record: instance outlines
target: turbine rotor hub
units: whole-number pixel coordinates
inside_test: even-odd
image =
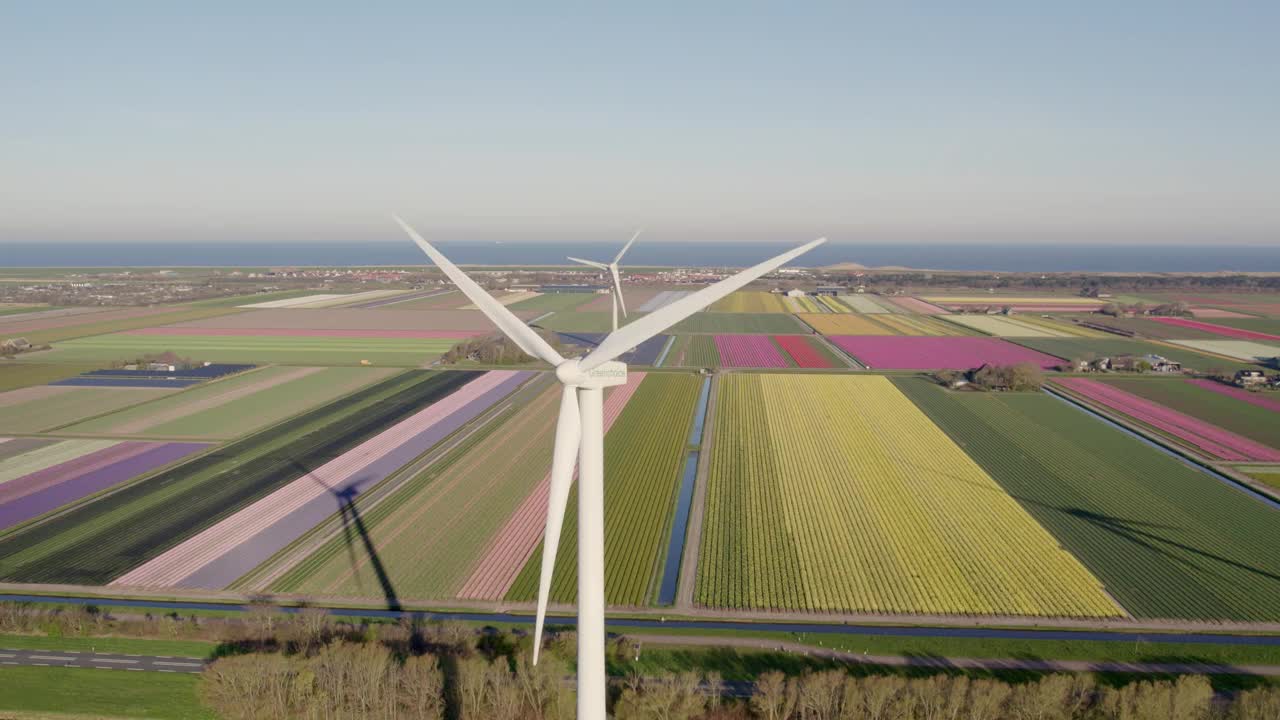
[[[555,371],[558,381],[567,386],[590,388],[601,388],[625,384],[627,380],[627,369],[626,364],[618,361],[609,361],[587,371],[581,369],[580,358],[571,358],[556,366]]]

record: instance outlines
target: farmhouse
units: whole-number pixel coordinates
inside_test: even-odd
[[[821,295],[838,296],[845,289],[842,286],[828,285],[826,286],[819,286],[815,288],[812,294],[816,296]]]
[[[798,289],[793,289],[786,291],[785,296],[795,298],[800,297],[805,297],[806,295],[805,291]]]
[[[1263,372],[1259,370],[1240,370],[1235,373],[1234,380],[1234,384],[1241,387],[1250,387],[1262,385],[1266,383],[1266,378]]]

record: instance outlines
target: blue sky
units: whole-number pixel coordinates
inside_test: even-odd
[[[615,240],[640,224],[657,240],[801,239],[820,233],[848,241],[1143,242],[1280,242],[1280,94],[1276,90],[1280,3],[1130,2],[1114,3],[604,3],[568,5],[465,3],[217,3],[127,2],[6,3],[0,6],[0,241],[113,240],[385,240],[399,237],[385,216],[394,210],[448,239]]]

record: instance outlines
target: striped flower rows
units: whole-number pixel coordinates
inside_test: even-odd
[[[457,595],[466,599],[499,600],[506,595],[543,538],[550,480],[550,468],[494,537]],[[604,430],[607,433],[646,376],[645,372],[629,372],[626,384],[615,389],[609,394],[603,410]]]
[[[216,589],[226,586],[282,549],[361,492],[372,487],[518,387],[531,374],[512,371],[493,371],[480,376],[433,404],[164,553],[116,579],[112,584],[153,587],[175,586]]]
[[[987,364],[1000,365],[1031,363],[1043,368],[1051,368],[1062,364],[1061,359],[995,338],[985,337],[837,336],[829,339],[869,368],[886,369],[952,369],[967,370]]]
[[[827,368],[836,366],[829,357],[817,351],[813,344],[814,340],[808,336],[788,335],[773,336],[774,341],[788,354],[798,367],[805,368]]]
[[[180,459],[206,446],[201,443],[129,442],[119,442],[21,476],[0,484],[0,530],[11,527]]]
[[[1280,452],[1259,443],[1096,380],[1081,378],[1063,378],[1057,382],[1084,397],[1173,436],[1217,458],[1230,461],[1263,461],[1280,462]]]
[[[1191,379],[1186,381],[1205,389],[1234,398],[1253,405],[1280,413],[1280,401],[1274,396],[1269,397],[1257,392],[1252,392],[1211,380],[1201,379]]]
[[[1249,340],[1275,341],[1280,340],[1280,336],[1272,334],[1182,318],[1172,317],[1159,317],[1151,319],[1167,325],[1207,332],[1226,337]]]
[[[728,367],[777,368],[788,367],[787,359],[767,335],[715,335],[715,343],[720,356],[721,366]]]

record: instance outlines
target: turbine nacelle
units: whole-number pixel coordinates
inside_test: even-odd
[[[564,385],[569,387],[600,388],[610,387],[625,384],[627,380],[627,367],[625,363],[618,361],[608,361],[586,371],[581,369],[581,358],[572,358],[565,361],[556,366],[555,371],[558,380]]]

